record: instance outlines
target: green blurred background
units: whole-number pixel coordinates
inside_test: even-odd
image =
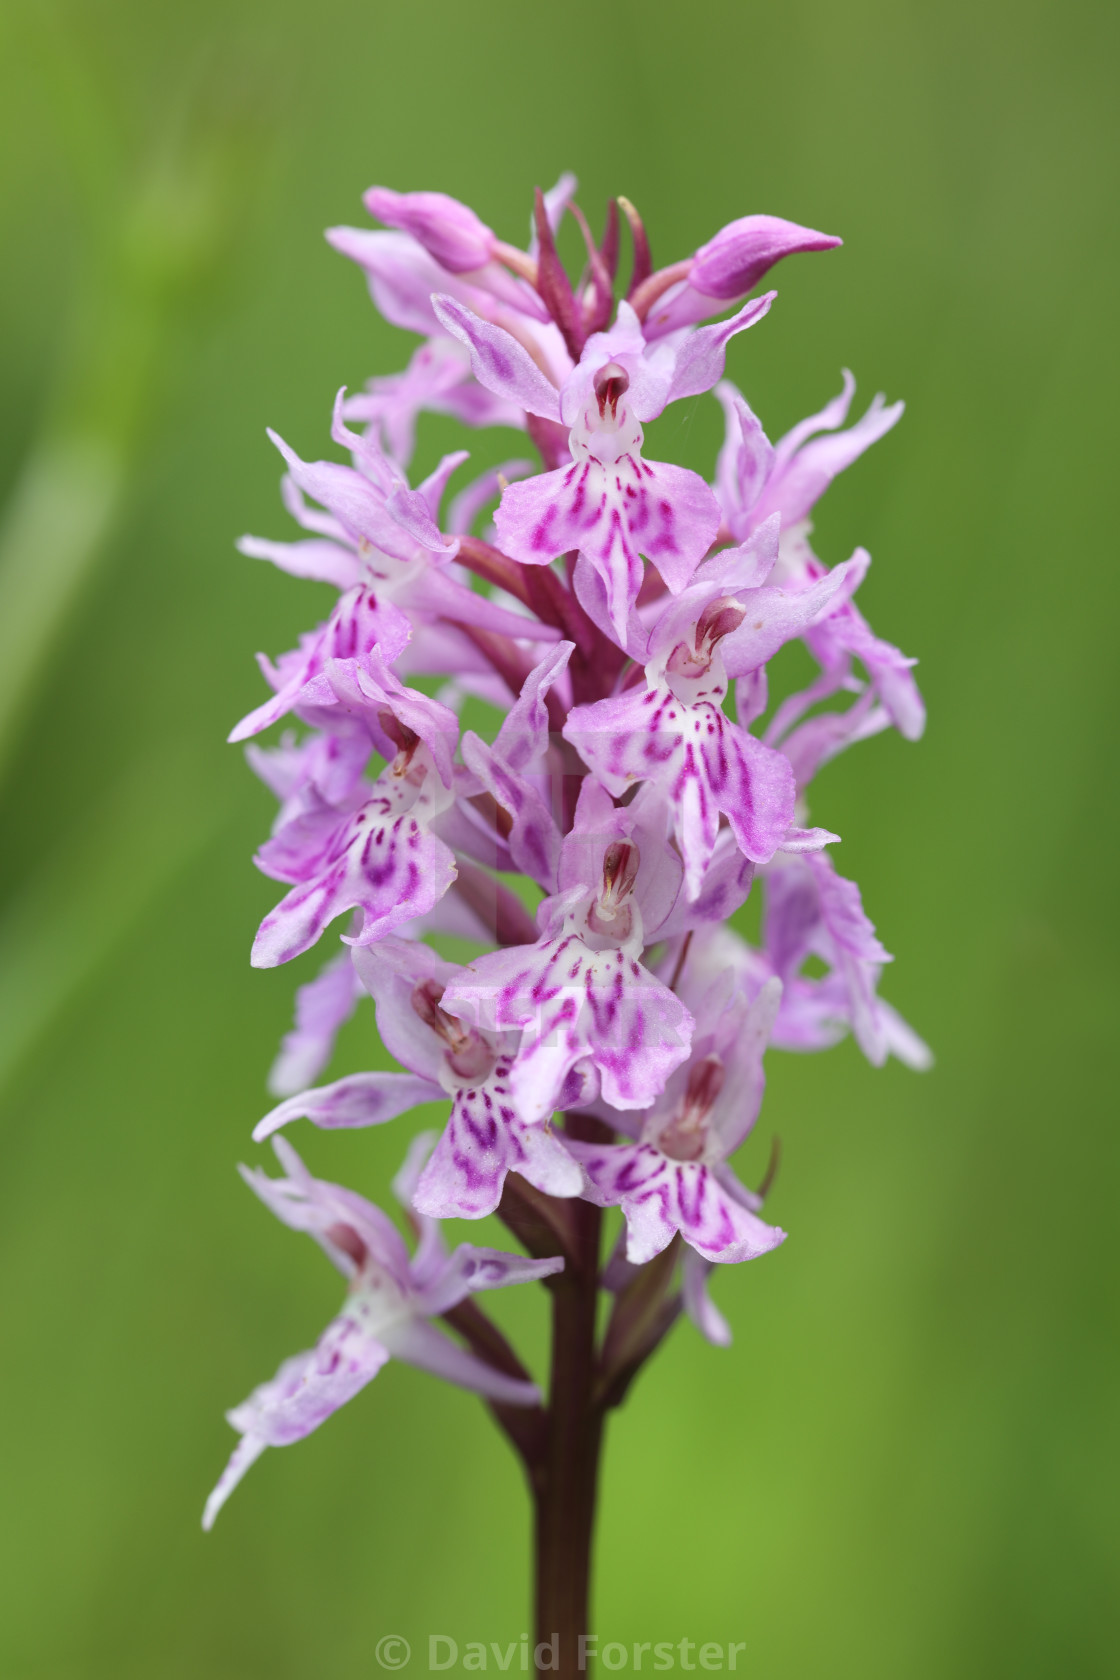
[[[625,191],[644,211],[659,261],[675,260],[736,215],[762,209],[844,235],[842,252],[783,264],[770,319],[732,347],[730,368],[774,436],[834,394],[841,364],[910,405],[902,426],[839,482],[818,512],[819,552],[836,562],[862,541],[876,560],[861,599],[877,631],[919,656],[932,721],[920,746],[882,737],[827,768],[814,801],[897,962],[883,989],[937,1050],[933,1073],[870,1069],[849,1043],[821,1058],[772,1055],[767,1107],[746,1164],[756,1174],[776,1131],[786,1154],[772,1209],[792,1238],[776,1256],[716,1281],[736,1345],[718,1353],[684,1325],[611,1426],[599,1540],[597,1624],[605,1639],[748,1640],[751,1667],[776,1677],[1098,1676],[1116,1672],[1115,820],[1115,478],[1116,10],[1101,3],[829,3],[449,4],[8,0],[1,24],[0,692],[4,860],[0,953],[2,1452],[0,1672],[7,1680],[373,1675],[377,1638],[430,1634],[508,1643],[527,1627],[527,1518],[514,1463],[476,1402],[396,1365],[312,1439],[257,1466],[207,1538],[200,1507],[234,1439],[221,1413],[317,1334],[339,1298],[327,1263],[251,1200],[232,1164],[264,1157],[248,1141],[296,975],[250,971],[248,943],[275,890],[249,863],[272,806],[223,735],[263,691],[250,655],[287,648],[323,607],[316,590],[233,553],[241,531],[288,537],[268,423],[311,459],[325,452],[334,389],[403,366],[413,342],[376,319],[359,274],[321,240],[329,223],[366,224],[359,193],[374,181],[461,195],[504,237],[522,242],[531,187],[573,167],[596,224],[608,192]],[[408,1122],[376,1134],[295,1138],[316,1168],[379,1196],[403,1149]],[[719,435],[715,402],[699,398],[656,428],[657,454],[708,469]],[[502,1303],[505,1320],[540,1356],[539,1302],[530,1290]],[[369,1017],[348,1029],[335,1070],[370,1062]],[[457,442],[454,426],[428,421],[416,465]]]

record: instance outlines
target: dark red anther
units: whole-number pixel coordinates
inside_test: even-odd
[[[415,1012],[437,1035],[447,1047],[447,1059],[452,1069],[461,1077],[479,1079],[487,1077],[494,1064],[494,1053],[490,1045],[476,1033],[442,1010],[439,1004],[445,989],[432,979],[417,984],[411,996],[411,1003]]]
[[[325,1233],[326,1239],[337,1249],[346,1254],[360,1267],[366,1258],[367,1248],[356,1231],[344,1222],[330,1225]]]
[[[723,1088],[725,1076],[724,1064],[717,1055],[709,1055],[692,1067],[687,1085],[684,1105],[685,1109],[699,1116],[707,1116]]]
[[[389,708],[381,708],[378,712],[378,722],[383,732],[398,749],[398,753],[404,755],[404,764],[407,766],[420,743],[420,737],[400,721]]]
[[[570,354],[578,362],[583,346],[582,322],[569,279],[560,261],[551,227],[548,220],[542,190],[538,187],[535,192],[535,218],[538,242],[538,255],[536,289],[552,318],[561,331]]]
[[[640,863],[640,854],[637,846],[628,840],[610,842],[604,853],[603,864],[603,898],[611,900],[615,904],[621,904],[629,897],[634,887]]]
[[[724,637],[738,629],[746,615],[746,608],[734,598],[724,597],[712,602],[705,608],[696,625],[696,643],[699,649],[703,644],[712,649]]]
[[[433,980],[426,980],[417,984],[411,995],[411,1006],[415,1012],[426,1025],[443,1035],[441,1031],[442,1024],[450,1019],[439,1007],[445,988]]]
[[[612,420],[616,415],[618,402],[629,386],[629,377],[624,368],[617,362],[610,362],[598,371],[594,379],[594,391],[597,399],[600,417],[606,418],[608,407]]]
[[[626,217],[631,230],[633,245],[633,266],[627,296],[628,301],[652,272],[651,254],[644,224],[636,209],[628,199],[620,195],[616,202]]]

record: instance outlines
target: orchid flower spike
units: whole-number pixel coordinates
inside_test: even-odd
[[[785,257],[833,249],[840,240],[777,216],[743,214],[694,250],[655,268],[646,224],[627,198],[612,199],[594,234],[572,175],[533,195],[528,237],[510,241],[466,204],[441,192],[371,187],[364,203],[381,227],[332,228],[329,242],[358,264],[385,319],[419,336],[403,367],[334,400],[328,459],[306,459],[273,432],[296,541],[243,537],[241,553],[335,592],[294,649],[259,661],[266,692],[231,732],[278,806],[254,862],[283,892],[258,926],[250,961],[272,969],[327,943],[316,969],[303,970],[253,1140],[272,1139],[284,1176],[242,1168],[247,1183],[282,1221],[311,1235],[346,1279],[345,1302],[320,1337],[227,1415],[240,1440],[206,1505],[205,1527],[264,1449],[302,1439],[397,1357],[482,1396],[523,1461],[543,1536],[565,1536],[541,1575],[583,1567],[593,1513],[583,1474],[556,1475],[558,1463],[593,1473],[604,1417],[682,1313],[717,1346],[733,1332],[707,1294],[712,1272],[775,1252],[786,1233],[771,1217],[769,1186],[732,1162],[761,1119],[767,1055],[822,1050],[849,1033],[869,1062],[928,1066],[930,1050],[878,991],[891,958],[833,853],[841,837],[814,821],[823,765],[889,727],[916,741],[926,716],[909,657],[874,633],[854,601],[871,561],[859,546],[823,561],[810,546],[810,515],[834,477],[895,428],[903,407],[877,396],[852,424],[853,376],[827,405],[772,443],[738,385],[777,294],[756,291]],[[288,1140],[292,1128],[414,1127],[418,1108],[440,1128],[413,1139],[395,1189],[416,1242],[362,1195],[308,1173]],[[554,1293],[553,1383],[548,1399],[479,1299],[490,1289],[537,1279]],[[660,458],[679,426],[647,450],[647,428],[679,404],[712,393],[724,411],[725,441],[706,475]],[[517,429],[518,449],[488,442],[481,469],[465,473],[466,449],[445,454],[426,477],[408,478],[430,412],[469,427]],[[526,1255],[443,1241],[441,1220],[501,1219]],[[618,1208],[623,1227],[613,1259],[599,1264],[602,1210]],[[376,1021],[383,1053],[366,1069],[347,1061]],[[730,924],[752,892],[762,900],[753,941]],[[560,224],[583,244],[579,274],[565,268]],[[789,645],[811,669],[799,687]]]

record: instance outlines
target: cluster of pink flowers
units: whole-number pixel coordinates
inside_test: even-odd
[[[896,423],[903,406],[876,400],[846,427],[855,382],[774,445],[724,370],[727,342],[766,317],[776,293],[746,299],[778,259],[840,241],[771,216],[742,217],[685,260],[654,270],[642,221],[621,198],[596,245],[567,178],[538,198],[527,250],[505,244],[464,205],[441,194],[371,189],[365,202],[383,230],[332,229],[330,243],[362,266],[381,314],[424,339],[405,371],[336,401],[330,436],[351,462],[304,462],[282,439],[284,505],[306,534],[294,543],[244,538],[241,551],[339,590],[330,618],[262,670],[272,693],[230,736],[248,742],[283,720],[303,726],[247,753],[280,805],[256,864],[285,890],[258,930],[252,963],[269,968],[300,955],[334,929],[331,959],[303,988],[269,1083],[280,1102],[255,1128],[258,1141],[303,1118],[324,1129],[382,1124],[425,1102],[450,1105],[442,1136],[416,1138],[395,1188],[416,1236],[412,1253],[388,1216],[354,1192],[313,1178],[279,1135],[280,1180],[246,1169],[246,1181],[283,1221],[312,1235],[349,1281],[345,1303],[314,1349],[296,1356],[228,1416],[242,1437],[206,1508],[206,1526],[257,1455],[308,1434],[396,1355],[511,1408],[540,1402],[532,1381],[447,1333],[468,1294],[559,1272],[563,1254],[527,1258],[465,1244],[448,1253],[438,1221],[490,1215],[511,1194],[621,1208],[626,1230],[601,1282],[612,1289],[672,1246],[680,1258],[679,1301],[705,1336],[726,1343],[730,1332],[706,1292],[710,1267],[758,1257],[785,1240],[729,1164],[760,1113],[766,1047],[818,1050],[850,1031],[870,1061],[927,1062],[926,1046],[877,993],[886,953],[851,882],[832,863],[833,832],[809,824],[807,801],[817,767],[850,744],[891,726],[914,740],[925,722],[909,659],[874,635],[853,600],[870,562],[864,550],[830,569],[811,550],[809,512],[832,478]],[[447,495],[467,453],[450,454],[414,489],[406,478],[420,412],[525,430],[544,467],[514,460]],[[675,402],[714,391],[727,425],[713,481],[643,455],[643,426]],[[367,994],[398,1071],[361,1073],[318,1087],[339,1029]],[[820,672],[807,687],[770,707],[768,661],[799,638]],[[574,284],[557,256],[556,231],[566,215],[583,235],[587,263]],[[752,946],[726,925],[754,887],[764,895],[760,944]],[[491,741],[459,724],[463,703],[482,699],[505,714]],[[616,302],[621,216],[630,224],[629,290]],[[464,966],[438,954],[446,934],[480,949]]]

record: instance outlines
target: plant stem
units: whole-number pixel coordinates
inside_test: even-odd
[[[536,1611],[536,1643],[546,1646],[543,1669],[569,1680],[581,1673],[581,1636],[588,1632],[590,1565],[604,1415],[594,1401],[597,1371],[596,1330],[601,1211],[585,1201],[572,1202],[575,1254],[565,1269],[551,1283],[553,1309],[552,1367],[542,1475],[535,1490]],[[568,1130],[599,1129],[597,1123],[570,1115]]]

